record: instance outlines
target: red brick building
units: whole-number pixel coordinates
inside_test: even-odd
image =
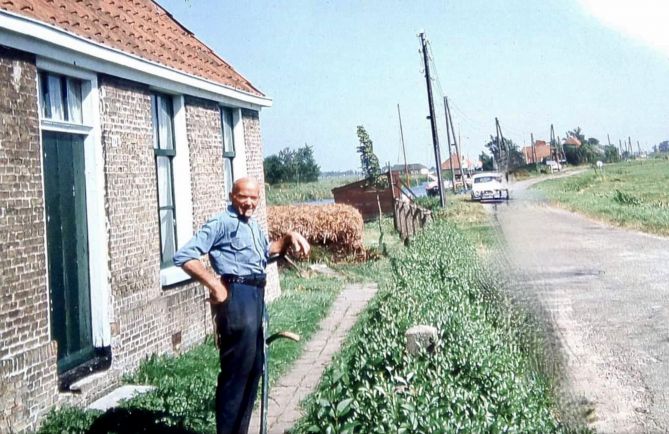
[[[47,410],[66,403],[77,404],[91,401],[114,387],[122,376],[151,354],[179,352],[201,341],[209,330],[210,318],[203,290],[170,262],[173,252],[190,238],[195,229],[223,208],[233,179],[251,174],[263,182],[262,147],[259,112],[272,101],[151,0],[114,1],[110,0],[13,0],[0,3],[0,241],[2,252],[0,262],[0,432],[21,432],[35,428]],[[271,268],[268,292],[273,297],[279,292],[276,268]],[[264,196],[258,213],[265,225]]]
[[[543,140],[535,140],[535,149],[533,150],[531,146],[523,147],[521,151],[525,160],[526,164],[531,164],[536,162],[540,163],[545,159],[551,159],[551,153],[550,144]]]

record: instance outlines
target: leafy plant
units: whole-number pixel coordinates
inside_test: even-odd
[[[462,234],[449,223],[438,221],[416,238],[410,247],[393,259],[393,281],[379,292],[349,337],[346,346],[327,371],[318,389],[307,402],[306,415],[296,427],[295,432],[364,433],[523,432],[556,432],[568,430],[557,416],[551,381],[541,368],[541,342],[529,317],[516,311],[502,293],[498,292],[478,260],[474,248]],[[405,351],[405,330],[416,324],[434,325],[439,331],[433,350],[411,355]]]
[[[641,205],[641,201],[636,197],[630,194],[622,192],[616,188],[613,200],[622,205],[637,206]]]

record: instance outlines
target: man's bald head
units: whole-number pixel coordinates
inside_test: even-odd
[[[234,194],[242,188],[247,188],[256,189],[259,193],[259,183],[255,178],[251,177],[245,177],[237,179],[234,183],[232,190],[232,194]]]
[[[249,177],[245,177],[239,179],[234,182],[232,190],[230,194],[230,199],[234,208],[235,208],[239,215],[245,218],[250,218],[254,213],[259,201],[260,193],[259,183],[255,178]]]

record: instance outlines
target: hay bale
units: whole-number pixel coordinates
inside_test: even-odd
[[[269,238],[275,240],[291,231],[299,232],[312,244],[321,245],[339,253],[357,253],[363,251],[363,237],[364,225],[360,212],[351,206],[340,204],[329,204],[325,205],[302,205],[268,206],[268,215]]]

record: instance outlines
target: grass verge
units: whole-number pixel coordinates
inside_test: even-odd
[[[304,183],[289,183],[272,185],[266,184],[266,199],[268,205],[286,205],[334,198],[331,189],[359,180],[357,177],[345,178],[327,178],[316,182]]]
[[[553,394],[553,382],[540,368],[542,339],[526,316],[514,308],[479,262],[474,243],[452,222],[440,218],[412,242],[410,247],[392,259],[392,281],[379,292],[348,338],[345,347],[328,369],[317,391],[308,400],[304,417],[293,432],[381,433],[386,432],[567,432],[571,430],[560,420],[557,402]],[[432,347],[411,355],[404,348],[406,329],[417,324],[434,325],[438,331],[438,336]]]
[[[648,160],[607,165],[603,171],[597,172],[593,170],[566,178],[550,180],[537,184],[536,188],[544,192],[548,199],[559,206],[617,225],[660,235],[669,235],[669,190],[666,186],[669,182],[669,160]]]

